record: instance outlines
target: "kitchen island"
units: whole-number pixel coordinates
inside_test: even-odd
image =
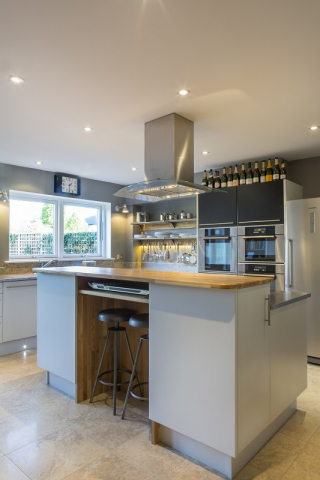
[[[306,387],[306,343],[305,310],[307,295],[276,299],[270,295],[270,278],[263,278],[148,271],[142,270],[81,267],[37,269],[38,274],[38,365],[48,371],[48,383],[75,397],[76,402],[86,400],[90,395],[107,327],[96,320],[98,312],[105,308],[124,306],[143,312],[150,311],[149,373],[146,357],[139,373],[140,382],[150,378],[150,397],[149,416],[152,422],[152,439],[155,444],[159,440],[215,468],[232,478],[295,411],[297,397]],[[87,283],[105,279],[135,281],[149,283],[149,298],[92,290]],[[130,342],[135,352],[140,333],[128,328]],[[131,368],[130,361],[125,355],[125,349],[120,346],[122,368]]]

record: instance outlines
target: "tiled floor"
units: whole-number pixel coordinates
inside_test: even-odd
[[[150,445],[148,434],[148,420],[140,402],[129,407],[125,422],[120,420],[120,415],[113,417],[111,409],[104,401],[105,395],[98,397],[93,405],[86,402],[78,405],[67,396],[45,385],[45,372],[36,366],[36,350],[0,357],[0,480],[24,480],[28,479],[47,480],[59,479],[74,480],[218,480],[226,477],[168,448]],[[298,399],[299,410],[237,476],[236,480],[320,480],[320,367],[308,366],[309,387]]]

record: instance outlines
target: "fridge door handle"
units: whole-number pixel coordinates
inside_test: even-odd
[[[265,297],[265,322],[267,322],[269,327],[270,325],[270,297],[268,294],[268,297]]]
[[[292,287],[293,285],[293,272],[292,268],[293,264],[293,241],[292,239],[288,239],[288,287]]]

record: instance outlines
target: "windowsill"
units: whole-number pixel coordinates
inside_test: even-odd
[[[109,260],[114,262],[115,258],[107,257],[108,258],[96,257],[75,257],[73,258],[54,258],[53,267],[55,262],[63,262],[84,261],[104,261]],[[9,265],[9,264],[24,263],[41,263],[52,260],[52,257],[46,257],[48,258],[43,257],[43,258],[16,259],[12,260],[4,261],[4,264]]]

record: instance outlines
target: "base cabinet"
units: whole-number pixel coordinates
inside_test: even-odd
[[[34,281],[19,281],[15,282],[3,282],[3,324],[2,326],[3,342],[6,342],[23,338],[32,337],[37,335],[37,283]]]

